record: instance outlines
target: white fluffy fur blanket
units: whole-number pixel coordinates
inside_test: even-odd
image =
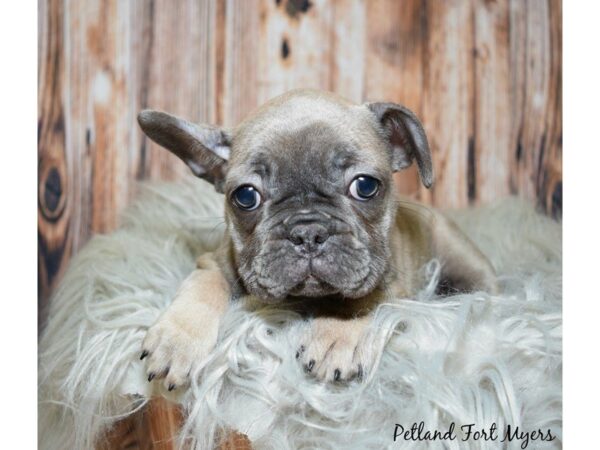
[[[227,314],[221,330],[219,344],[187,393],[174,397],[188,412],[182,436],[201,449],[213,448],[220,428],[232,428],[248,435],[256,449],[483,448],[521,448],[525,438],[501,442],[508,424],[522,432],[551,429],[552,442],[529,439],[528,448],[560,448],[562,420],[561,366],[562,362],[561,225],[538,214],[523,202],[511,198],[492,206],[450,214],[490,258],[502,277],[502,294],[495,297],[482,293],[439,298],[433,294],[437,267],[434,261],[427,268],[431,281],[416,298],[381,306],[376,315],[373,347],[381,352],[376,372],[368,379],[345,386],[324,385],[307,378],[295,360],[296,336],[304,324],[290,312],[239,304]],[[146,381],[143,362],[138,360],[145,331],[168,305],[180,282],[193,269],[195,255],[215,248],[223,232],[222,199],[205,183],[198,181],[183,184],[146,186],[142,198],[126,212],[121,229],[111,235],[95,237],[74,259],[51,301],[48,322],[39,342],[39,445],[45,449],[87,449],[117,419],[143,406],[150,395],[169,395]],[[413,441],[393,437],[395,431],[423,422],[425,431],[446,430],[455,423],[455,440]],[[494,422],[499,432],[497,441],[467,439],[460,426],[474,424],[472,430],[490,429]]]

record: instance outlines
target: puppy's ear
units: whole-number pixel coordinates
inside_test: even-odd
[[[195,175],[208,181],[213,184],[218,192],[222,192],[230,151],[230,138],[225,131],[213,126],[193,124],[182,119],[163,112],[148,110],[144,110],[138,114],[138,121],[145,134],[155,142],[172,152],[187,164]]]
[[[382,128],[392,148],[392,171],[399,171],[411,165],[414,159],[416,159],[421,180],[425,187],[429,188],[433,184],[434,178],[431,155],[427,139],[423,127],[415,114],[405,107],[394,103],[368,103],[367,106],[376,117]]]

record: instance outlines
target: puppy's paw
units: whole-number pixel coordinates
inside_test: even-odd
[[[218,321],[202,320],[198,323],[194,323],[192,318],[174,317],[170,315],[165,315],[149,329],[143,342],[141,359],[147,358],[147,369],[148,381],[159,380],[163,379],[164,387],[170,391],[186,386],[189,382],[189,377],[196,364],[201,363],[215,346],[218,329]]]
[[[366,335],[369,323],[369,317],[345,320],[329,318],[315,318],[302,338],[296,357],[300,362],[306,372],[320,380],[331,382],[341,382],[350,381],[356,378],[362,379],[365,373],[371,370],[372,361],[371,354],[366,347]]]

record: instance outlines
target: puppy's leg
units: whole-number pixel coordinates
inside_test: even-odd
[[[462,291],[474,291],[481,290],[493,293],[497,292],[497,281],[495,272],[491,263],[468,237],[449,219],[437,212],[432,225],[432,246],[433,256],[439,259],[442,265],[442,279],[452,288]]]
[[[164,378],[164,384],[167,389],[172,390],[186,384],[193,365],[201,362],[213,348],[216,342],[220,319],[226,310],[230,296],[230,288],[210,253],[197,259],[197,268],[183,282],[172,303],[148,331],[143,343],[142,358],[148,357],[147,371],[149,380]]]

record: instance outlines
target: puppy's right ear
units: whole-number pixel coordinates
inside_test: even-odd
[[[223,192],[223,185],[230,153],[231,138],[224,130],[208,125],[197,125],[163,112],[148,110],[144,110],[138,114],[138,121],[144,133],[155,142],[172,152],[187,164],[195,175],[208,181],[213,184],[218,192]]]
[[[375,102],[366,105],[376,117],[380,124],[392,149],[392,169],[397,172],[409,166],[416,160],[421,180],[425,187],[430,188],[433,183],[434,177],[431,154],[425,131],[415,114],[405,107],[394,103],[383,103]]]

